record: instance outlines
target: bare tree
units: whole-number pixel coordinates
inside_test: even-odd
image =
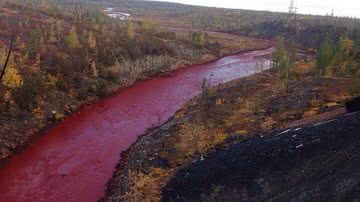
[[[12,50],[13,46],[13,42],[14,42],[15,35],[12,35],[10,43],[8,52],[6,58],[5,62],[2,68],[2,71],[0,77],[0,84],[2,80],[4,75],[5,75],[6,69],[8,65]]]

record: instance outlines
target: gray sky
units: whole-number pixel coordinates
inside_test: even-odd
[[[295,0],[296,4],[299,13],[310,14],[317,14],[324,15],[328,13],[331,13],[333,8],[336,16],[349,16],[353,17],[355,16],[360,17],[360,0]],[[158,0],[161,1],[165,1],[182,3],[189,4],[209,6],[231,8],[237,8],[257,10],[285,11],[287,11],[290,4],[290,0]]]

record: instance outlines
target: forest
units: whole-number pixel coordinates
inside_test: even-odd
[[[172,70],[185,67],[195,63],[206,62],[231,53],[268,46],[267,43],[238,38],[235,43],[215,34],[211,34],[189,31],[177,32],[160,28],[152,23],[136,20],[122,20],[111,18],[104,13],[105,3],[101,5],[99,1],[37,0],[0,0],[0,24],[4,27],[0,32],[1,83],[0,88],[0,159],[7,157],[20,145],[24,145],[37,134],[55,123],[60,122],[67,116],[81,107],[113,93],[120,89],[128,87],[139,81],[156,75],[167,74]]]
[[[287,75],[289,68],[294,64],[294,49],[299,48],[306,49],[314,52],[317,60],[314,65],[314,74],[321,76],[333,76],[331,75],[359,77],[359,71],[357,67],[359,63],[360,39],[360,23],[359,19],[350,17],[339,17],[331,15],[322,16],[275,12],[263,11],[256,11],[236,9],[210,8],[184,5],[175,3],[127,1],[121,0],[112,0],[111,3],[119,3],[121,9],[131,13],[139,19],[163,26],[178,27],[189,29],[200,29],[230,33],[261,38],[272,39],[280,42],[273,57],[274,65],[278,68],[283,69],[282,74]]]
[[[1,158],[8,156],[10,152],[51,123],[61,121],[65,116],[83,105],[110,94],[121,88],[128,87],[138,80],[146,78],[151,75],[169,72],[171,68],[177,68],[178,63],[181,59],[185,64],[198,61],[204,53],[218,54],[219,45],[214,42],[198,43],[186,34],[176,34],[170,31],[158,29],[145,23],[136,23],[109,18],[102,11],[102,7],[88,2],[59,0],[50,1],[40,0],[17,0],[13,1],[0,0],[0,23],[3,28],[0,32],[0,53],[2,77],[0,88],[0,132]],[[9,54],[8,64],[4,65]],[[9,53],[10,43],[12,48]]]
[[[196,28],[217,31],[235,33],[250,36],[276,40],[281,36],[289,40],[294,40],[305,47],[318,48],[325,36],[329,36],[335,40],[343,35],[353,39],[359,40],[360,27],[360,23],[359,19],[352,17],[340,17],[329,14],[325,16],[297,14],[295,15],[290,13],[284,12],[256,11],[237,9],[213,8],[186,5],[173,3],[156,2],[146,1],[148,2],[119,0],[111,0],[111,5],[118,4],[125,11],[129,12],[143,20],[143,17],[154,23],[173,27]]]

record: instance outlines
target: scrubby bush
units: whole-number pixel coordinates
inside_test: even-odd
[[[23,85],[12,90],[12,94],[17,105],[20,109],[21,110],[31,111],[33,109],[37,106],[37,100],[40,90],[41,86],[43,86],[43,84],[42,80],[40,76],[38,76],[34,78],[26,77],[24,80]]]
[[[97,96],[102,97],[106,96],[108,93],[108,89],[109,85],[107,81],[103,80],[100,80],[97,85],[96,90],[96,92]]]

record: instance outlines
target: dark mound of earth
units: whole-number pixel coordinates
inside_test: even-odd
[[[358,97],[354,99],[353,100],[346,103],[346,108],[349,113],[354,112],[360,111],[360,97]]]
[[[204,160],[196,162],[182,169],[167,185],[162,191],[163,201],[285,201],[355,201],[360,198],[360,113],[346,115],[337,119],[312,125],[305,128],[295,128],[249,139],[244,142],[233,145],[226,149],[219,150],[207,156]]]

